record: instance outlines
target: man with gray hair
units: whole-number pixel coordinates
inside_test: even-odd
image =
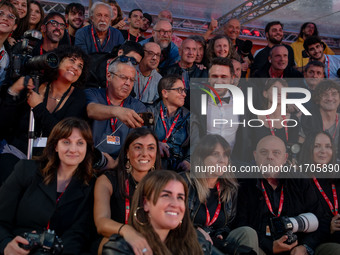
[[[124,39],[120,31],[110,26],[110,24],[113,14],[111,7],[107,4],[102,2],[95,2],[90,10],[90,17],[92,24],[80,29],[76,32],[75,39],[75,46],[77,46],[84,50],[88,54],[98,52],[104,52],[111,53],[114,47],[123,43]]]
[[[140,101],[130,96],[132,90],[134,85],[136,70],[132,63],[134,59],[123,55],[116,58],[109,66],[106,76],[108,83],[107,88],[95,88],[86,90],[87,104],[87,113],[89,118],[93,120],[92,125],[93,138],[95,146],[101,151],[109,154],[115,159],[118,155],[121,147],[124,143],[125,139],[129,132],[130,128],[142,127],[143,121],[137,113],[138,112],[145,112],[146,108]]]
[[[160,46],[161,50],[161,57],[159,67],[161,74],[163,70],[179,61],[180,59],[178,48],[171,40],[173,31],[172,26],[168,20],[161,19],[154,25],[152,33],[152,37],[141,42],[139,44],[144,45],[149,42],[154,42],[158,44]]]

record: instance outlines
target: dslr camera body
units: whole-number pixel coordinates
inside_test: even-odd
[[[23,237],[30,243],[28,245],[20,244],[18,245],[22,248],[31,251],[30,254],[38,255],[43,254],[49,254],[58,255],[62,254],[63,250],[63,244],[61,239],[55,234],[54,230],[49,229],[40,234],[36,233],[24,233]]]
[[[293,234],[299,232],[303,232],[307,233],[316,231],[318,227],[318,220],[316,216],[312,213],[304,213],[294,217],[281,216],[279,217],[274,217],[270,219],[270,228],[271,234],[275,240],[279,239],[284,235],[288,235],[288,239],[284,242],[287,244],[293,244],[297,239],[297,235]]]

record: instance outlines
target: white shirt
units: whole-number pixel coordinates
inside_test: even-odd
[[[232,148],[235,144],[237,128],[238,128],[239,116],[237,115],[233,115],[233,99],[231,95],[229,90],[224,97],[231,96],[230,100],[228,105],[226,102],[222,101],[222,107],[219,101],[216,105],[211,98],[208,99],[207,116],[207,134],[218,134],[225,138]],[[214,119],[215,120],[215,128],[214,125]],[[217,122],[216,120],[221,120]]]

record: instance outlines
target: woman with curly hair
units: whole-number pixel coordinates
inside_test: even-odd
[[[231,58],[239,58],[239,57],[232,44],[231,40],[227,36],[223,35],[217,35],[211,39],[209,41],[206,53],[207,57],[209,63],[211,63],[212,59],[216,57]]]

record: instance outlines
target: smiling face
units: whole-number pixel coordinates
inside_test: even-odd
[[[214,44],[214,52],[217,57],[227,57],[229,52],[229,48],[230,46],[228,40],[224,38],[220,38],[222,39],[217,39]]]
[[[320,103],[320,109],[327,112],[328,111],[336,111],[339,106],[340,102],[340,96],[338,90],[334,89],[336,88],[332,88],[326,91],[321,95],[319,105]]]
[[[24,18],[27,14],[28,11],[27,0],[11,0],[10,2],[14,5],[17,10],[20,19]]]
[[[63,38],[64,34],[64,29],[61,29],[60,25],[59,24],[63,24],[66,26],[65,22],[64,21],[61,17],[57,16],[53,16],[48,22],[41,27],[42,32],[46,33],[45,39],[47,39],[51,42],[53,43],[57,43]],[[51,23],[49,21],[50,21],[53,20],[59,23],[56,27]]]
[[[128,23],[129,21],[131,27],[137,29],[139,29],[142,25],[143,13],[137,10],[133,12],[132,12],[131,16],[128,20]]]
[[[331,140],[330,139],[326,134],[322,134],[322,133],[316,136],[314,145],[313,154],[313,160],[315,164],[329,164],[331,161],[333,153]]]
[[[67,167],[67,168],[71,167],[75,169],[77,168],[80,163],[84,160],[86,154],[87,148],[87,144],[79,129],[75,128],[73,128],[71,135],[67,138],[60,139],[57,144],[55,150],[58,154],[60,161],[60,165],[63,167]]]
[[[58,74],[59,72],[58,79],[64,79],[67,83],[71,83],[71,84],[77,81],[82,73],[84,63],[82,59],[72,56],[74,57],[66,57],[62,59],[59,65]]]
[[[157,68],[159,64],[161,55],[161,50],[159,45],[153,42],[148,42],[150,43],[146,43],[144,47],[144,53],[145,53],[144,57],[141,62],[140,65],[145,66],[148,70],[152,70]]]
[[[9,7],[4,5],[0,8],[0,12],[4,14],[2,15],[4,16],[0,17],[0,33],[9,34],[15,30],[17,26],[15,23],[15,18],[14,20],[15,15],[14,14],[10,9]],[[9,15],[13,18],[12,19],[8,18],[8,14]]]
[[[65,15],[65,17],[68,23],[72,28],[76,30],[82,27],[84,22],[85,17],[83,12],[81,11],[77,11],[74,7],[69,13]]]
[[[132,167],[132,174],[135,170],[135,172],[142,172],[146,174],[148,173],[148,172],[155,164],[157,152],[157,142],[154,137],[150,134],[147,135],[142,137],[138,138],[131,143],[127,151],[127,159],[129,160]]]
[[[215,84],[233,84],[233,81],[229,66],[215,65],[213,65],[209,70],[209,82],[213,88]],[[228,89],[226,88],[217,88],[215,89],[219,96],[223,96],[227,93]]]
[[[162,90],[162,95],[163,101],[166,105],[170,105],[179,108],[183,106],[185,101],[186,94],[184,91],[181,93],[180,93],[176,90],[164,90],[166,89]],[[182,81],[181,80],[177,80],[173,85],[171,88],[171,89],[176,88],[180,88],[184,89],[185,87]]]
[[[323,62],[324,54],[324,49],[322,44],[321,43],[317,43],[308,46],[308,54],[312,59],[317,60]]]
[[[197,54],[197,49],[196,42],[193,40],[188,39],[183,41],[181,47],[180,46],[180,51],[179,53],[181,57],[181,62],[188,66],[193,66],[191,65],[195,62]]]
[[[278,46],[280,47],[275,47],[272,51],[272,52],[271,56],[268,57],[269,61],[270,63],[271,61],[271,67],[275,70],[279,70],[283,71],[287,67],[288,63],[288,51],[286,47],[284,46]]]
[[[164,232],[165,231],[167,232],[178,227],[183,219],[185,211],[185,194],[184,187],[182,183],[176,180],[170,180],[164,187],[161,192],[156,204],[153,204],[153,198],[145,201],[144,205],[144,209],[149,215],[150,222],[156,233]]]
[[[168,21],[164,20],[160,20],[156,25],[153,30],[152,35],[154,39],[154,43],[155,41],[161,48],[162,49],[167,48],[171,42],[172,32],[172,26]]]
[[[266,33],[267,40],[274,44],[280,44],[283,38],[283,29],[281,25],[280,24],[276,24],[276,25],[271,26],[268,33]]]
[[[39,6],[34,3],[31,3],[30,6],[30,13],[29,24],[35,26],[39,23],[42,17],[41,18],[41,14]]]
[[[204,49],[203,45],[199,42],[195,42],[196,44],[197,51],[197,55],[195,61],[197,63],[201,63],[203,59],[204,55]]]
[[[316,66],[312,65],[307,69],[305,69],[304,73],[304,77],[309,88],[313,90],[314,90],[317,85],[323,80],[324,76],[324,68],[320,66]]]
[[[233,41],[237,39],[240,33],[240,26],[241,28],[240,22],[236,19],[232,19],[230,20],[229,20],[224,29],[225,34]]]

